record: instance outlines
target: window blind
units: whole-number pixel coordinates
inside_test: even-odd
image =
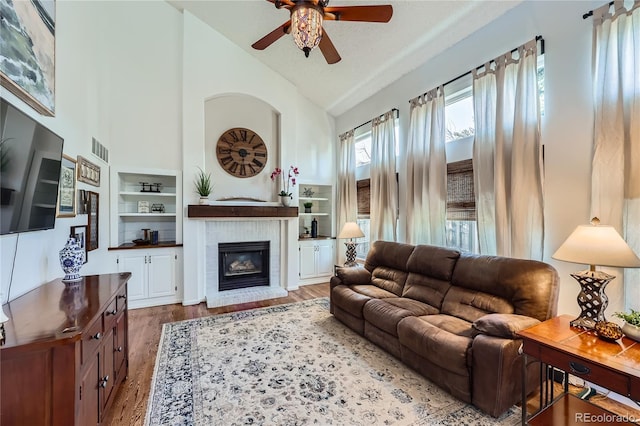
[[[469,159],[447,164],[447,220],[467,220],[472,221],[476,220],[476,216],[472,160]]]

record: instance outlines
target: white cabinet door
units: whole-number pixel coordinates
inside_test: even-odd
[[[147,266],[146,262],[147,256],[143,253],[130,253],[132,254],[123,255],[118,257],[118,272],[131,272],[131,277],[128,282],[128,296],[129,300],[137,300],[145,298],[147,293],[146,289],[147,279]]]
[[[169,254],[155,255],[149,256],[148,270],[149,292],[148,296],[153,297],[170,296],[176,294],[175,275],[175,254],[171,253]]]
[[[299,245],[299,269],[300,278],[303,279],[317,276],[316,275],[316,246],[305,242]]]
[[[318,241],[317,245],[316,256],[316,262],[317,266],[316,275],[319,276],[323,276],[332,275],[334,266],[334,242],[331,240],[327,240],[325,241]]]

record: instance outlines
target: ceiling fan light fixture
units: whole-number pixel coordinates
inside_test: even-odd
[[[300,49],[304,51],[306,58],[311,50],[319,45],[322,35],[323,14],[321,10],[311,5],[303,4],[291,10],[291,33],[296,44]]]

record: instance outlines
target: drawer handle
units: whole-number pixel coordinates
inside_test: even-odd
[[[115,310],[108,311],[106,312],[108,316],[109,315],[115,315],[117,314],[117,310],[113,309]]]
[[[116,350],[117,352],[121,352],[123,351],[123,347],[121,346],[119,346]]]
[[[99,332],[94,335],[90,337],[93,339],[98,340],[102,337],[102,334]]]
[[[578,363],[574,362],[570,362],[569,364],[571,373],[583,375],[586,375],[590,373],[590,369],[587,367]]]
[[[125,295],[118,295],[117,297],[120,299],[126,299],[127,295],[126,297],[126,293]]]

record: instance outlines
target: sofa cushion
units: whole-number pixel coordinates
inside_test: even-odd
[[[428,245],[417,245],[411,254],[407,262],[407,271],[427,276],[444,281],[450,281],[452,276],[453,270],[460,255],[459,251],[441,247]]]
[[[474,332],[473,323],[456,317],[444,314],[438,314],[436,315],[424,316],[420,319],[434,326],[456,335],[470,338],[474,338]]]
[[[556,270],[551,266],[545,263],[532,260],[515,259],[495,256],[487,256],[475,255],[464,253],[457,262],[452,277],[451,285],[488,294],[510,301],[514,309],[513,313],[531,317],[543,321],[555,315],[557,308],[558,286],[559,278]],[[509,313],[495,308],[492,312]]]
[[[416,246],[400,243],[384,241],[376,241],[372,243],[365,262],[365,268],[371,272],[376,268],[380,266],[384,266],[393,269],[406,271],[408,259]]]
[[[412,316],[403,319],[399,322],[397,327],[400,344],[439,367],[460,375],[469,375],[470,361],[467,356],[470,350],[473,339],[469,337],[455,334],[428,322],[429,316],[416,317]],[[457,328],[453,324],[451,328]]]
[[[540,321],[534,318],[513,314],[488,314],[478,319],[473,323],[474,335],[483,334],[510,339],[514,339],[518,338],[517,333],[522,330],[531,327],[540,323]]]
[[[392,293],[396,296],[401,296],[408,274],[404,271],[390,268],[383,266],[378,266],[372,272],[371,283],[376,286]]]
[[[332,289],[331,297],[332,303],[349,313],[354,317],[362,319],[363,317],[362,313],[365,303],[372,299],[370,297],[358,292],[347,286],[343,285],[338,285]]]
[[[383,298],[397,297],[397,295],[391,292],[385,290],[374,285],[356,285],[348,287],[353,291],[368,297],[370,298],[385,299]]]
[[[478,291],[457,287],[451,287],[444,299],[442,306],[441,313],[448,314],[472,322],[485,315],[491,313],[501,313],[510,314],[514,312],[513,306],[507,301],[500,297]]]
[[[397,325],[399,321],[408,316],[419,316],[433,314],[439,312],[431,306],[412,299],[404,298],[387,298],[385,299],[373,299],[366,303],[363,310],[363,314],[365,321],[382,330],[394,336],[397,336]]]

